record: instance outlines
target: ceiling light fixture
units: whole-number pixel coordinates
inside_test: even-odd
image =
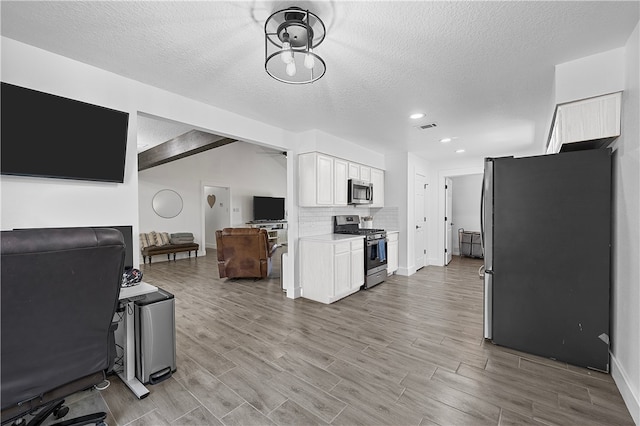
[[[458,153],[464,153],[465,151],[465,149],[459,149],[454,152]]]
[[[409,116],[410,118],[416,120],[414,119],[419,119],[425,117],[425,114],[423,113],[414,113]]]
[[[313,13],[298,7],[290,7],[274,13],[267,18],[264,29],[265,35],[265,70],[270,76],[279,81],[291,84],[304,84],[314,82],[321,78],[326,73],[326,65],[324,60],[313,50],[324,41],[326,33],[325,25],[319,17]]]
[[[439,142],[443,143],[447,143],[452,141],[452,138],[444,138],[439,140],[441,141]]]

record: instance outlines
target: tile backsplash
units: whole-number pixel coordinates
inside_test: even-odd
[[[378,209],[372,209],[371,215],[373,216],[373,224],[374,228],[379,228],[387,230],[399,230],[399,207],[385,207]]]
[[[333,233],[333,217],[337,215],[357,214],[361,217],[366,216],[373,216],[373,227],[392,230],[398,230],[398,207],[373,208],[347,206],[343,207],[300,207],[298,212],[299,226],[299,237],[328,234]]]

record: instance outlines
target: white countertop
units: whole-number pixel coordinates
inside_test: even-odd
[[[120,290],[120,294],[119,299],[125,299],[134,297],[145,294],[150,293],[157,291],[157,287],[143,281],[138,284],[133,286],[127,287],[122,287]]]
[[[324,234],[322,235],[309,236],[301,237],[300,240],[312,241],[331,242],[352,241],[361,240],[365,237],[361,235],[336,234]]]
[[[399,231],[397,230],[387,230],[386,232],[387,234],[394,233],[399,233]]]

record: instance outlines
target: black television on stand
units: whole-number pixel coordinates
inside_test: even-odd
[[[253,204],[254,222],[279,222],[285,220],[285,198],[277,197],[255,196],[253,198]]]

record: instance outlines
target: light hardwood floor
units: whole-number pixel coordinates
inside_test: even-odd
[[[305,425],[322,424],[345,425],[477,425],[549,424],[558,425],[634,425],[611,376],[492,345],[482,340],[482,282],[477,273],[480,260],[456,257],[448,267],[427,266],[410,277],[392,276],[380,285],[327,306],[303,299],[290,300],[280,289],[278,264],[270,280],[218,280],[215,251],[204,257],[143,265],[144,280],[173,293],[176,297],[177,371],[170,379],[150,387],[150,397],[139,401],[114,375],[106,391],[88,391],[72,398],[72,411],[107,410],[109,425]]]

